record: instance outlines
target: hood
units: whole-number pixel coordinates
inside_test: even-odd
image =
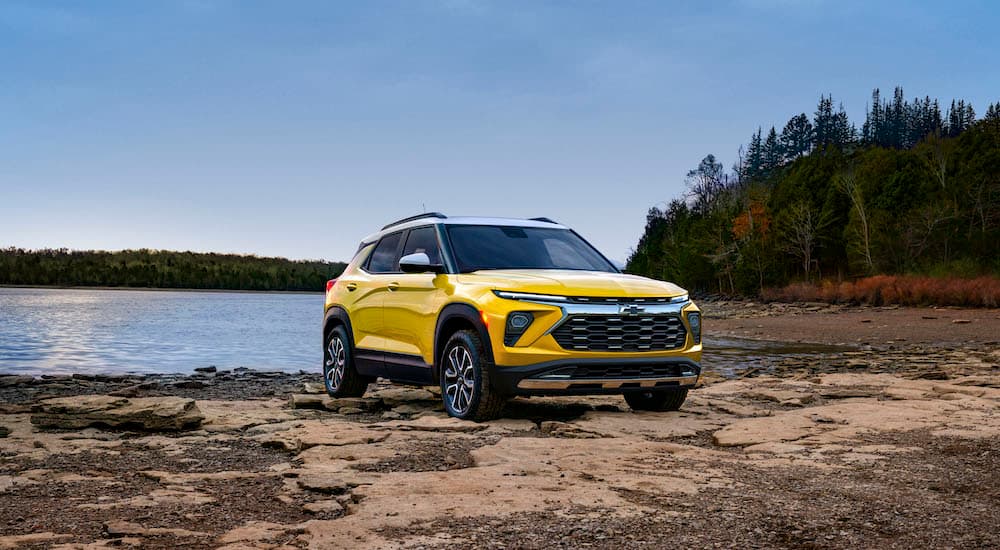
[[[594,271],[529,269],[531,270],[485,270],[459,275],[459,281],[468,284],[480,284],[494,289],[557,295],[599,297],[673,297],[686,294],[685,290],[675,284],[634,275]]]

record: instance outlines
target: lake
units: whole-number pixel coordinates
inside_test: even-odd
[[[320,337],[324,294],[208,292],[127,290],[52,289],[0,288],[0,372],[38,375],[64,373],[155,373],[192,372],[194,368],[214,365],[221,369],[245,367],[267,370],[320,370],[322,347]]]
[[[101,373],[189,373],[198,367],[215,366],[221,369],[245,367],[261,370],[307,371],[320,372],[322,351],[320,331],[324,294],[209,292],[175,291],[0,288],[0,373],[34,374]],[[777,343],[714,337],[707,333],[702,366],[729,376],[746,367],[760,367],[766,370],[783,359],[811,357],[840,353],[840,347]]]

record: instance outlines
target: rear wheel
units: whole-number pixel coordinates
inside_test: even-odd
[[[679,410],[685,400],[688,393],[688,388],[682,389],[654,390],[624,393],[624,397],[631,409],[638,411],[675,411]]]
[[[365,392],[369,383],[368,378],[361,376],[355,369],[350,341],[343,326],[336,326],[326,335],[323,371],[326,390],[331,397],[361,397]]]
[[[499,417],[506,399],[492,388],[487,370],[483,344],[478,334],[471,330],[461,330],[452,335],[445,346],[439,365],[442,397],[445,408],[449,415],[462,419],[477,421],[491,420]]]

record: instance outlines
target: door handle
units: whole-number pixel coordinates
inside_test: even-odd
[[[390,292],[395,292],[399,287],[399,283],[397,282],[390,282],[387,287]]]
[[[346,287],[348,291],[352,291],[352,292],[356,290],[358,285],[355,283],[351,282],[346,284]]]

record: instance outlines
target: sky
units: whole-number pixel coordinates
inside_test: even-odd
[[[0,247],[102,249],[146,248],[245,253],[303,259],[349,260],[359,240],[390,221],[427,210],[457,215],[520,217],[547,216],[576,229],[610,257],[625,261],[643,231],[646,211],[685,193],[685,173],[711,152],[729,167],[757,127],[779,126],[801,111],[811,115],[821,94],[833,94],[860,127],[872,89],[902,85],[907,94],[971,101],[979,113],[1000,97],[1000,3],[989,0],[952,2],[823,0],[633,1],[402,0],[398,1],[106,0],[99,2],[0,0]]]

